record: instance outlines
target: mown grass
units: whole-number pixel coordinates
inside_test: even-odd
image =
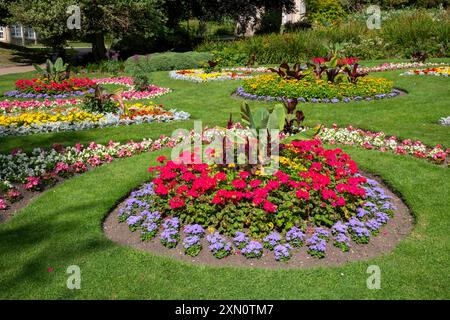
[[[348,147],[344,148],[363,169],[382,177],[389,186],[400,194],[410,208],[416,220],[415,229],[392,252],[368,261],[350,263],[344,266],[301,270],[271,270],[244,268],[195,266],[115,244],[105,237],[101,228],[102,221],[114,206],[133,189],[148,179],[147,167],[161,154],[169,154],[169,149],[117,161],[66,181],[38,197],[0,228],[0,298],[80,299],[85,298],[126,299],[131,298],[142,299],[329,299],[450,299],[448,270],[450,246],[449,232],[450,226],[450,170],[422,160]],[[349,124],[371,130],[380,130],[406,138],[421,139],[424,143],[450,145],[450,128],[437,125],[437,118],[450,115],[448,104],[450,93],[447,79],[427,78],[398,78],[399,71],[379,74],[395,80],[398,86],[410,92],[407,96],[381,101],[331,105],[302,105],[310,125],[318,122],[343,125]],[[170,87],[175,91],[156,100],[162,103],[190,112],[193,119],[202,119],[206,125],[223,125],[231,112],[237,120],[240,102],[229,95],[239,83],[231,82],[197,84],[167,79],[167,73],[154,73],[157,85]],[[17,147],[31,148],[59,143],[70,144],[77,142],[140,139],[144,137],[155,137],[179,127],[192,128],[192,121],[177,123],[144,125],[65,133],[47,134],[1,139],[0,148],[3,153]],[[67,290],[65,269],[72,264],[80,266],[82,274],[82,290]],[[369,290],[366,285],[367,267],[373,264],[380,266],[382,274],[381,290]],[[6,90],[6,84],[19,76],[0,77],[1,91]],[[250,103],[254,108],[262,103]]]

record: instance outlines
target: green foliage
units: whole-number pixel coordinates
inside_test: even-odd
[[[95,89],[95,94],[86,96],[82,105],[82,108],[87,111],[95,113],[116,113],[118,110],[118,102],[112,99],[115,94],[108,94],[105,89],[97,85]]]
[[[135,90],[140,91],[144,91],[148,88],[151,83],[150,77],[147,74],[143,73],[137,73],[133,75],[133,81],[135,89]]]
[[[157,53],[145,56],[134,56],[129,58],[125,63],[125,71],[132,74],[136,72],[136,69],[140,69],[142,72],[147,73],[157,71],[163,71],[187,69],[199,68],[203,66],[203,64],[213,58],[213,54],[202,52],[187,52],[183,53],[169,52]]]
[[[165,19],[161,6],[161,0],[104,0],[100,1],[82,0],[75,2],[71,0],[18,0],[12,2],[8,9],[12,16],[11,20],[29,26],[33,26],[39,35],[41,42],[54,48],[62,49],[67,40],[75,38],[91,42],[93,46],[93,53],[97,58],[104,59],[106,53],[104,41],[105,35],[109,34],[114,38],[120,38],[135,34],[143,35],[147,41],[154,39],[164,30]],[[67,20],[69,16],[66,12],[68,7],[75,4],[80,6],[82,27],[78,30],[70,30],[67,26]]]
[[[57,83],[59,83],[63,80],[68,78],[69,77],[69,73],[67,70],[67,66],[68,65],[63,62],[62,58],[58,58],[55,63],[52,63],[49,59],[46,61],[46,65],[45,69],[41,68],[38,64],[33,64],[34,67],[36,71],[40,74],[41,78],[45,78],[49,80],[49,81],[53,81]]]
[[[316,26],[312,29],[295,31],[291,33],[262,35],[256,36],[250,38],[224,42],[216,41],[206,41],[196,49],[202,51],[217,51],[219,56],[223,56],[223,64],[244,65],[249,54],[256,54],[259,64],[278,64],[284,61],[292,63],[302,60],[306,60],[313,56],[324,56],[328,53],[327,44],[332,43],[346,43],[343,49],[344,55],[367,59],[377,59],[395,57],[410,58],[413,52],[420,51],[425,51],[429,57],[449,57],[450,21],[448,14],[445,10],[422,10],[417,9],[400,11],[388,19],[390,12],[383,12],[382,28],[378,30],[368,30],[366,24],[367,14],[361,13],[332,26]]]
[[[273,130],[277,129],[281,131],[283,130],[286,118],[286,114],[283,105],[276,105],[271,113],[267,107],[261,107],[256,110],[256,112],[252,113],[249,106],[246,102],[243,102],[241,106],[241,113],[242,123],[252,129],[258,130],[262,129]]]
[[[316,23],[329,24],[334,22],[345,15],[345,11],[341,4],[341,2],[337,0],[307,0],[307,14],[310,20]]]
[[[279,69],[271,68],[270,69],[271,71],[279,75],[281,78],[286,79],[291,79],[300,80],[304,78],[309,74],[307,70],[306,73],[302,68],[302,66],[298,63],[295,64],[292,68],[292,70],[288,63],[283,63],[277,68]]]

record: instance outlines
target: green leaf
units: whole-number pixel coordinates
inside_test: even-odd
[[[254,125],[255,129],[259,130],[260,129],[267,128],[267,124],[269,119],[269,115],[270,115],[266,107],[260,107],[255,113],[253,117]]]
[[[251,128],[255,128],[251,111],[249,105],[245,102],[244,101],[241,105],[241,110],[240,108],[241,113],[241,117],[243,124],[250,127]]]
[[[45,75],[45,71],[38,65],[34,63],[33,62],[33,66],[37,72],[43,75]]]
[[[268,120],[267,129],[271,130],[274,129],[283,130],[285,122],[286,115],[285,113],[284,106],[280,104],[279,104],[274,107],[274,109],[270,115]]]

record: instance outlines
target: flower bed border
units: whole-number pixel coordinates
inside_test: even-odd
[[[165,248],[157,239],[143,242],[138,232],[131,233],[127,225],[118,221],[117,217],[122,206],[127,200],[118,205],[108,216],[103,223],[103,231],[109,239],[123,245],[129,246],[161,256],[165,256],[196,265],[205,265],[281,269],[302,268],[307,268],[319,266],[337,266],[356,261],[366,260],[386,253],[394,249],[397,244],[410,233],[414,225],[413,219],[407,207],[398,196],[386,187],[380,179],[364,172],[363,175],[377,181],[384,190],[388,196],[392,197],[393,202],[397,209],[387,224],[383,226],[378,236],[372,237],[368,244],[357,244],[352,242],[350,252],[343,252],[332,244],[328,243],[327,255],[322,259],[313,258],[308,254],[305,245],[298,250],[294,250],[292,258],[284,263],[275,260],[273,252],[264,249],[264,256],[259,259],[244,257],[241,251],[221,259],[217,259],[208,249],[208,243],[205,239],[201,240],[203,249],[197,257],[187,256],[181,243],[174,249]]]
[[[412,141],[408,139],[401,141],[394,136],[389,137],[383,132],[375,132],[367,131],[349,126],[345,128],[340,128],[335,124],[330,128],[323,128],[319,133],[318,137],[323,143],[355,146],[370,150],[377,150],[381,152],[391,151],[396,154],[403,155],[408,155],[419,158],[425,159],[436,164],[445,164],[450,153],[450,149],[445,149],[439,144],[431,148],[427,146],[420,141]]]
[[[177,72],[182,71],[184,70],[173,70],[169,72],[169,76],[171,79],[178,80],[188,81],[198,83],[203,83],[213,81],[217,81],[236,80],[247,79],[253,77],[253,75],[245,75],[247,76],[238,75],[235,77],[230,76],[232,75],[226,75],[226,74],[213,78],[206,78],[204,79],[200,77],[192,76],[186,76],[182,74],[178,74]],[[222,71],[220,71],[220,73],[225,73]]]
[[[168,147],[173,147],[183,139],[181,138],[174,138],[161,135],[159,139],[145,139],[139,142],[130,141],[125,143],[111,141],[106,145],[99,144],[92,142],[85,147],[78,143],[71,147],[64,148],[62,145],[55,145],[48,151],[42,150],[40,154],[43,152],[52,152],[56,155],[62,153],[62,155],[66,154],[66,161],[55,161],[55,165],[58,163],[69,163],[69,158],[81,168],[80,163],[86,169],[67,177],[61,177],[62,171],[56,172],[58,170],[48,170],[29,177],[38,177],[38,181],[42,181],[42,177],[47,174],[54,176],[56,180],[54,184],[50,185],[42,185],[42,189],[38,190],[27,188],[30,178],[22,182],[18,182],[10,183],[13,188],[18,190],[22,193],[23,198],[15,203],[7,202],[0,196],[0,202],[5,202],[7,206],[5,210],[0,208],[0,223],[6,222],[10,218],[21,208],[25,207],[34,197],[38,196],[44,191],[73,176],[79,175],[96,167],[110,163],[116,159],[131,157],[146,152],[153,152]],[[22,151],[18,150],[14,150],[10,155],[0,155],[5,158],[17,156]]]
[[[134,125],[148,123],[155,123],[178,121],[184,121],[190,119],[190,114],[183,111],[177,111],[176,109],[172,109],[167,111],[173,114],[171,115],[148,115],[135,117],[134,119],[121,119],[120,115],[109,113],[103,114],[103,117],[98,121],[91,121],[87,120],[78,122],[64,122],[66,121],[49,122],[28,126],[21,126],[17,127],[16,125],[4,126],[0,126],[0,137],[11,136],[23,136],[32,134],[54,132],[76,131],[109,127],[115,127],[125,125]]]
[[[102,84],[121,85],[126,86],[129,90],[122,92],[122,100],[132,100],[149,99],[164,95],[172,91],[168,88],[159,87],[154,85],[150,86],[151,91],[138,91],[134,90],[133,81],[132,77],[112,77],[110,78],[94,78],[91,80],[97,84]],[[86,95],[88,93],[94,93],[93,89],[91,89],[86,92],[77,92],[61,94],[56,95],[23,93],[17,90],[13,90],[5,93],[3,95],[11,98],[32,99],[65,99],[71,97],[77,97]]]
[[[418,69],[410,70],[399,75],[402,76],[431,76],[438,77],[449,78],[450,76],[450,67],[436,67],[439,68],[443,68],[448,69],[448,73],[442,73],[431,71],[425,72],[423,72],[428,70],[431,68],[423,69]]]
[[[351,97],[339,98],[327,99],[329,98],[318,99],[316,98],[306,99],[302,97],[297,98],[298,102],[307,103],[337,103],[341,102],[348,103],[354,101],[369,101],[378,100],[386,98],[392,98],[404,94],[404,91],[397,89],[393,89],[391,93],[387,94],[379,94],[372,97]],[[260,96],[253,94],[247,93],[244,88],[240,85],[233,94],[239,97],[250,100],[263,101],[282,101],[285,99],[281,97],[264,96]]]

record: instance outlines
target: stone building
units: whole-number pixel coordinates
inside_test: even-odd
[[[37,44],[37,35],[33,28],[21,26],[22,25],[12,25],[10,26],[0,26],[0,42],[10,44],[25,46],[31,44]]]
[[[250,37],[254,35],[260,27],[262,18],[264,16],[265,10],[264,8],[260,8],[256,10],[256,15],[253,17],[240,17],[237,22],[235,34],[239,36]],[[282,12],[281,21],[282,28],[288,24],[294,24],[305,21],[306,17],[306,5],[305,0],[295,0],[295,8],[293,12],[288,13],[283,8]]]

